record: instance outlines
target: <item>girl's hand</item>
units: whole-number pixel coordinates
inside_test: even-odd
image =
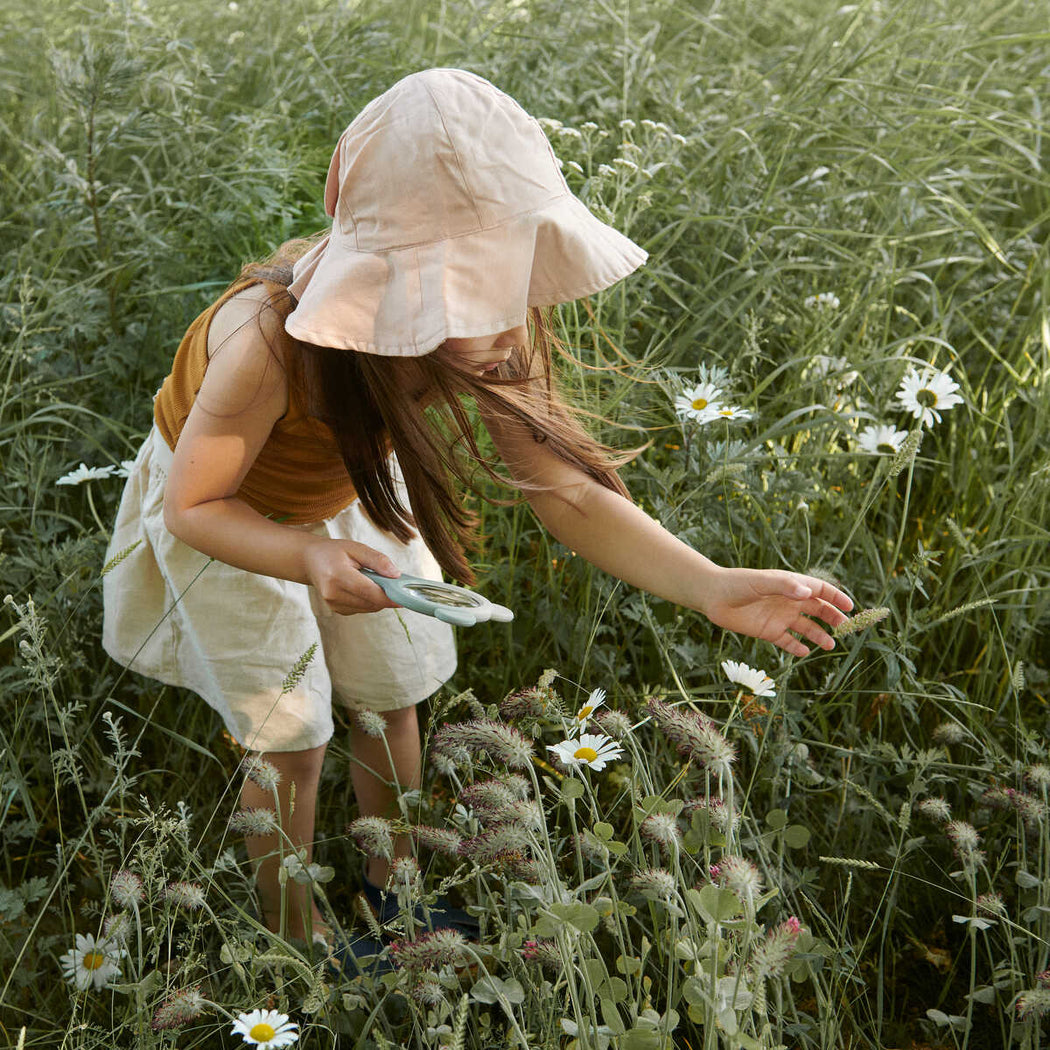
[[[319,595],[333,612],[345,615],[374,612],[384,608],[397,608],[381,588],[358,571],[362,567],[371,569],[384,576],[395,578],[401,573],[388,557],[365,545],[352,541],[318,537],[316,542],[309,545],[303,555],[308,583],[316,589]]]
[[[717,572],[712,590],[705,601],[703,611],[713,623],[727,629],[771,642],[794,656],[803,657],[811,651],[794,635],[799,635],[826,650],[833,650],[835,643],[831,635],[809,617],[814,617],[834,628],[846,621],[845,611],[852,609],[854,603],[843,591],[820,579],[787,571],[738,568],[723,568]]]

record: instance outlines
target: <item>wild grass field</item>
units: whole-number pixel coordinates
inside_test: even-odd
[[[300,1047],[770,1048],[1041,1048],[1050,1004],[1050,758],[1047,729],[1050,608],[1050,318],[1048,314],[1050,7],[1044,0],[781,0],[343,0],[100,0],[6,3],[0,47],[0,508],[0,650],[0,1044],[20,1048],[244,1046],[232,1023],[255,1009],[287,1014]],[[286,862],[287,877],[313,883],[335,921],[364,928],[353,904],[365,838],[417,826],[419,872],[405,867],[395,891],[406,908],[440,888],[481,917],[476,944],[397,930],[396,965],[380,977],[326,973],[321,959],[260,927],[237,813],[243,755],[201,700],[122,670],[100,648],[102,557],[122,478],[151,422],[151,401],[186,325],[248,260],[325,225],[320,190],[333,143],[356,109],[407,72],[433,65],[468,67],[505,89],[543,121],[574,192],[651,253],[647,266],[611,291],[556,315],[573,356],[562,375],[610,444],[645,448],[621,474],[643,509],[717,562],[826,574],[848,590],[861,613],[833,651],[796,660],[610,580],[546,537],[527,508],[478,504],[487,538],[476,560],[480,591],[517,611],[514,623],[459,631],[460,671],[427,708],[425,783],[389,825],[354,826],[346,717],[340,716],[322,777],[316,866]],[[597,688],[608,696],[591,720],[622,749],[603,769],[559,766],[551,754]],[[250,1037],[260,1046],[285,1042],[276,1023]],[[725,672],[726,661],[764,671],[765,678]],[[710,419],[702,399],[734,411]]]

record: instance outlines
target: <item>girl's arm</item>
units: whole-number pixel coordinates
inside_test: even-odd
[[[357,571],[362,565],[394,578],[400,572],[387,557],[362,544],[322,537],[269,520],[235,496],[277,420],[287,411],[288,393],[284,366],[273,350],[281,333],[280,318],[261,305],[261,291],[253,287],[231,298],[213,315],[208,352],[215,348],[202,385],[179,438],[165,489],[164,512],[166,528],[185,543],[209,556],[247,571],[313,585],[336,613],[366,612],[394,606],[381,589]]]
[[[720,567],[663,528],[629,500],[608,489],[554,455],[519,424],[489,417],[484,420],[503,461],[517,481],[540,486],[543,491],[526,494],[537,516],[556,539],[599,568],[628,583],[674,603],[700,612],[718,626],[771,642],[797,657],[810,651],[795,634],[825,649],[834,648],[834,640],[811,616],[833,627],[843,623],[853,603],[847,595],[824,580],[787,571]]]

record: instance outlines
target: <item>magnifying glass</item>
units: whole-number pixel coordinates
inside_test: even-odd
[[[492,602],[473,591],[459,586],[405,574],[397,578],[386,577],[363,567],[360,572],[381,587],[391,600],[404,607],[456,626],[472,626],[485,621],[510,622],[515,616],[510,609]]]

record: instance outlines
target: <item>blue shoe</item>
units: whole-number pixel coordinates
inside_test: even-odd
[[[453,929],[469,939],[478,940],[480,929],[477,919],[461,909],[455,908],[443,897],[439,897],[435,905],[427,909],[418,903],[413,910],[413,920],[425,930]],[[396,895],[384,891],[362,874],[362,891],[379,924],[385,925],[397,918],[400,913]]]
[[[352,978],[359,975],[375,976],[392,970],[392,963],[383,943],[367,934],[358,936],[348,935],[345,939],[336,934],[334,944],[328,946],[329,953],[325,965],[328,976]]]

